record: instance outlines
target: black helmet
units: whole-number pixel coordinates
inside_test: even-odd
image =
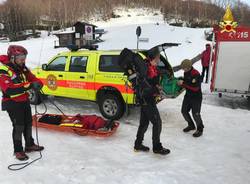
[[[147,55],[150,60],[154,59],[154,58],[160,54],[159,48],[158,47],[155,47],[151,48],[149,51],[148,49],[148,54]]]

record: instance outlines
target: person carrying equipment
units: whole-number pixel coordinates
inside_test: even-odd
[[[141,111],[140,118],[140,122],[134,146],[134,151],[149,151],[149,147],[145,146],[142,144],[144,137],[144,135],[147,130],[150,121],[153,125],[152,141],[153,143],[153,152],[157,154],[165,155],[170,153],[170,150],[163,147],[160,140],[160,136],[162,128],[162,121],[156,103],[156,98],[160,93],[159,77],[159,73],[157,69],[157,65],[160,59],[160,53],[158,47],[155,47],[148,51],[148,56],[146,60],[147,64],[147,77],[142,80],[140,89],[141,92],[140,97],[141,97],[140,101]]]
[[[183,100],[182,107],[181,111],[185,120],[188,122],[188,126],[182,130],[185,132],[188,132],[192,130],[195,130],[195,126],[194,121],[195,121],[197,129],[195,133],[192,135],[195,137],[200,137],[203,133],[204,126],[200,115],[202,100],[201,81],[201,77],[199,73],[199,72],[192,67],[192,63],[191,61],[186,59],[187,60],[182,61],[181,66],[181,67],[184,71],[184,76],[183,80],[178,80],[178,85],[179,85],[186,89],[186,93]],[[192,112],[193,120],[191,117],[189,113],[190,109]]]

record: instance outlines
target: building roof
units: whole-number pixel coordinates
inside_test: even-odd
[[[54,33],[54,35],[59,35],[68,34],[72,34],[76,32],[74,31],[64,31],[62,32]]]
[[[73,26],[77,26],[75,25],[80,24],[84,26],[85,25],[96,27],[98,26],[84,22],[81,22],[80,21],[76,22]]]
[[[63,31],[59,30],[61,31],[57,31],[52,34],[56,35],[68,34],[72,34],[75,33],[75,28],[74,27],[70,27],[68,28],[67,28]]]

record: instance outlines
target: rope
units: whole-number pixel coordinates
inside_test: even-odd
[[[39,152],[39,157],[35,159],[30,162],[26,162],[17,164],[12,164],[8,166],[8,169],[12,171],[16,171],[21,170],[32,164],[37,161],[41,159],[42,159],[42,154],[40,150]],[[37,105],[35,105],[35,116],[37,119],[37,115],[41,114],[45,114],[47,112],[47,108],[45,103],[43,101],[44,107],[45,105],[45,109],[44,113],[39,113],[37,109]],[[36,132],[36,141],[38,146],[40,145],[39,142],[38,133],[37,120],[35,121],[36,125],[35,124]],[[41,99],[41,96],[40,97]]]
[[[32,164],[37,161],[41,159],[42,159],[42,154],[40,150],[39,153],[40,154],[38,158],[35,159],[30,162],[26,162],[18,164],[12,164],[8,166],[8,169],[12,171],[16,171],[21,170]],[[36,123],[36,137],[37,145],[39,146],[38,131],[37,124],[37,120]],[[21,167],[18,167],[19,166]]]
[[[42,53],[44,44],[44,36],[42,39],[42,42],[40,50],[39,58],[37,68],[38,66],[38,73],[40,70],[40,66],[39,68],[40,65]]]
[[[49,102],[56,107],[59,112],[61,112],[64,117],[66,116],[62,110],[50,99],[48,97]],[[42,94],[45,94],[42,92],[41,90]]]
[[[8,169],[12,171],[17,171],[23,169],[37,161],[41,159],[42,159],[42,154],[40,150],[39,153],[39,157],[35,159],[30,162],[26,162],[17,164],[12,164],[8,166]],[[39,115],[43,115],[46,114],[47,110],[47,107],[45,103],[43,102],[41,93],[39,91],[38,93],[39,97],[40,97],[45,108],[45,111],[43,113],[39,113],[37,109],[37,105],[35,105],[35,117],[36,119],[38,114]],[[36,140],[38,147],[39,145],[38,128],[37,125],[37,119],[36,120],[35,124],[36,132]],[[44,43],[44,39],[43,37],[42,41],[39,57],[38,67],[40,65],[41,55],[43,48]],[[54,105],[59,109],[55,104]],[[61,109],[60,112],[62,112]],[[44,94],[42,91],[41,92]],[[8,44],[9,46],[9,43]]]
[[[12,164],[8,166],[8,169],[12,171],[17,171],[23,169],[37,161],[41,159],[42,159],[42,154],[40,150],[39,153],[39,157],[35,159],[30,162],[26,162],[17,164]],[[37,107],[37,105],[35,105],[35,115],[36,119],[38,114],[39,115],[45,115],[47,112],[47,107],[43,100],[43,98],[42,94],[44,94],[44,93],[41,89],[40,92],[37,91],[39,95],[40,99],[42,99],[42,104],[44,105],[45,109],[43,113],[38,112]],[[38,130],[37,123],[37,119],[35,121],[36,135],[36,141],[38,146],[40,145],[39,143]],[[61,112],[63,116],[66,116],[62,110],[51,100],[49,98],[49,102],[53,105]],[[75,132],[75,133],[79,134],[78,133],[77,131],[73,129]]]

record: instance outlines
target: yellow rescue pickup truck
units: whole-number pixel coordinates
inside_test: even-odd
[[[85,100],[94,101],[98,103],[100,111],[105,118],[119,119],[124,113],[128,104],[130,105],[134,104],[134,91],[129,86],[127,79],[118,63],[118,58],[121,50],[115,50],[111,51],[103,50],[78,50],[76,51],[69,51],[60,53],[51,59],[47,64],[43,64],[41,68],[37,68],[32,71],[44,84],[42,90],[45,95],[49,95],[65,97]],[[161,61],[158,68],[168,70],[168,75],[173,76],[173,71],[165,56],[161,56]],[[32,104],[37,104],[41,103],[40,95],[35,91],[31,91],[30,96],[30,100]],[[147,51],[140,51],[140,56],[145,57]]]

